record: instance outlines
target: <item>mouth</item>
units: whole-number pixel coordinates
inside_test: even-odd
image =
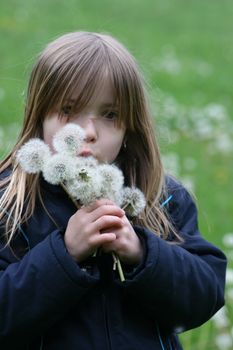
[[[80,152],[79,156],[84,157],[90,157],[94,155],[92,153],[91,150],[87,149],[84,149]]]

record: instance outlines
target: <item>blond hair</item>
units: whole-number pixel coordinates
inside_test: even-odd
[[[43,138],[43,121],[53,110],[60,110],[67,100],[75,93],[77,97],[75,108],[81,110],[90,100],[98,89],[99,84],[106,78],[106,70],[116,91],[116,99],[119,106],[119,125],[124,125],[126,129],[125,139],[127,147],[122,147],[116,161],[124,173],[126,184],[130,186],[134,185],[140,188],[146,196],[147,206],[140,218],[135,219],[135,223],[142,225],[152,230],[156,235],[167,237],[173,228],[160,204],[164,194],[164,174],[159,149],[154,132],[151,114],[148,104],[144,87],[144,81],[136,62],[129,52],[115,39],[109,35],[85,32],[75,32],[64,35],[50,43],[40,55],[32,71],[28,87],[23,127],[19,139],[12,151],[0,165],[0,172],[10,167],[13,171],[0,182],[0,189],[5,189],[0,201],[0,219],[6,221],[7,242],[10,243],[18,226],[23,222],[27,221],[34,211],[37,195],[41,201],[39,182],[39,176],[26,174],[21,169],[15,162],[15,154],[22,144],[34,137]]]

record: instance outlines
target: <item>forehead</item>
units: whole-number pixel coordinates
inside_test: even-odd
[[[88,93],[89,88],[87,87],[86,93],[84,89],[82,96],[86,94],[87,98],[84,100],[86,100],[84,104],[86,106],[96,104],[105,106],[109,106],[114,105],[117,103],[116,98],[116,90],[110,77],[108,75],[105,77],[103,77],[100,81],[96,82],[94,89],[93,88],[91,92],[92,93]],[[74,104],[78,106],[79,106],[80,98],[80,89],[78,85],[73,91],[70,97],[69,96],[69,101]]]

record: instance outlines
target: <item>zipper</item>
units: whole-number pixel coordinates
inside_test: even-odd
[[[107,344],[107,348],[110,350],[112,350],[113,349],[112,344],[110,333],[109,320],[108,314],[107,301],[106,295],[103,292],[102,296],[102,300],[104,315],[104,321],[106,334]]]
[[[157,331],[157,335],[159,340],[161,350],[167,350],[165,349],[171,350],[175,350],[175,348],[173,348],[173,344],[172,344],[173,342],[171,337],[169,336],[168,335],[167,339],[163,339],[158,325],[157,323],[156,327]],[[168,344],[168,348],[167,346]]]
[[[171,342],[171,337],[169,336],[168,338],[169,350],[175,350],[175,348],[173,348],[172,341]]]

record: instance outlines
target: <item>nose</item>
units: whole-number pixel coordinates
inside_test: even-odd
[[[83,122],[81,126],[85,131],[86,136],[85,139],[86,142],[95,142],[97,138],[97,132],[94,120],[93,118],[86,118]]]

